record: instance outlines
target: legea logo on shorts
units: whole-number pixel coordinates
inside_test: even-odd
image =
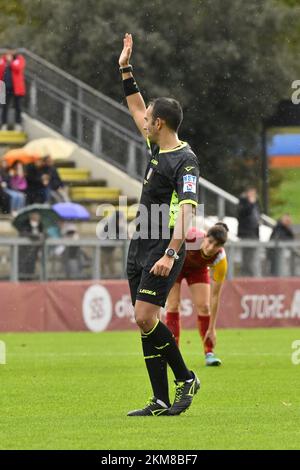
[[[105,330],[110,322],[112,317],[112,304],[111,297],[108,291],[105,287],[98,285],[94,285],[86,290],[83,300],[83,317],[86,325],[88,329],[94,332],[100,332]]]

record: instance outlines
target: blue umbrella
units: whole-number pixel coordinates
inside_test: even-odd
[[[79,204],[71,202],[60,202],[62,203],[57,203],[53,205],[53,209],[62,219],[69,220],[88,220],[90,219],[90,215],[86,208],[83,206]]]

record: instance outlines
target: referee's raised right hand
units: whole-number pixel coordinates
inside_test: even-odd
[[[119,60],[119,66],[121,67],[125,67],[129,65],[130,58],[132,53],[133,43],[132,35],[128,33],[126,33],[124,38],[123,41],[123,49],[120,55]]]

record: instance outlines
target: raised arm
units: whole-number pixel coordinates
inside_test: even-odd
[[[123,85],[128,107],[131,114],[139,130],[144,137],[147,138],[146,132],[144,129],[145,122],[146,106],[142,96],[139,91],[131,71],[123,73],[122,74]],[[123,49],[120,55],[119,59],[119,63],[120,69],[130,67],[130,60],[133,46],[133,42],[132,35],[126,32],[123,42]]]

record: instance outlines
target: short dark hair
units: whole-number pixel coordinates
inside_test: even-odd
[[[221,222],[219,222],[209,229],[207,233],[207,237],[212,237],[217,241],[218,245],[223,245],[226,243],[228,236],[228,231],[229,231],[228,227],[225,223]]]
[[[174,131],[177,132],[179,128],[183,118],[183,113],[182,108],[179,102],[175,99],[162,97],[163,98],[158,98],[151,100],[149,104],[153,107],[152,114],[153,120],[160,118],[164,120],[169,128]]]

